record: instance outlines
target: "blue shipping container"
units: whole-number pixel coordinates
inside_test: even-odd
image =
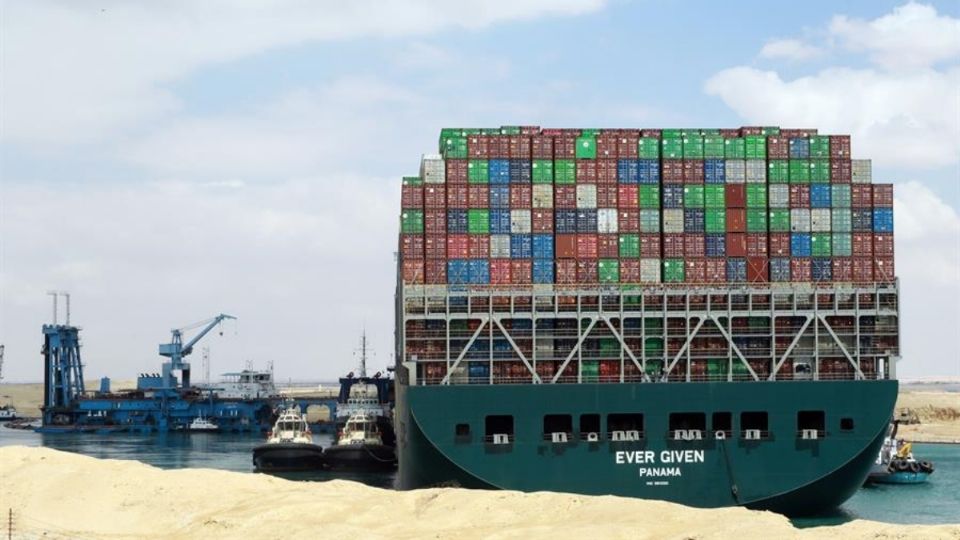
[[[487,382],[489,379],[489,363],[470,362],[468,365],[468,378],[473,382]]]
[[[638,161],[638,182],[641,184],[659,184],[661,180],[661,174],[659,160],[642,159]]]
[[[705,210],[701,209],[684,209],[684,231],[690,233],[701,233],[705,232]]]
[[[596,233],[598,229],[597,209],[581,209],[576,211],[577,213],[577,233]]]
[[[853,209],[852,214],[852,230],[862,232],[872,232],[874,228],[873,225],[873,212],[869,209]]]
[[[705,238],[705,251],[707,257],[723,257],[726,255],[725,244],[725,234],[707,234]]]
[[[662,186],[662,196],[663,208],[672,209],[683,208],[684,198],[684,186],[681,184],[666,184]]]
[[[555,211],[555,232],[559,234],[573,234],[577,232],[577,211],[570,209],[559,209]]]
[[[637,160],[629,159],[620,159],[618,162],[618,182],[625,184],[636,184],[639,180],[639,165]]]
[[[832,186],[828,184],[812,184],[810,187],[810,202],[812,208],[830,208],[832,204]]]
[[[742,258],[731,258],[726,261],[726,274],[727,282],[734,283],[744,283],[747,281],[746,274],[746,259]]]
[[[802,138],[789,138],[789,154],[791,159],[804,159],[809,158],[809,139],[804,137]]]
[[[469,268],[468,272],[469,276],[469,283],[474,284],[486,284],[490,282],[489,264],[487,260],[469,260]]]
[[[467,210],[456,209],[452,209],[447,211],[447,231],[450,233],[468,233],[468,225]]]
[[[507,184],[510,180],[510,165],[509,160],[503,159],[491,159],[488,163],[488,167],[489,183],[496,184]]]
[[[510,183],[531,183],[532,179],[531,166],[531,162],[527,160],[514,159],[509,161],[509,179]]]
[[[510,234],[511,230],[511,223],[510,210],[498,209],[492,209],[490,212],[490,234]]]
[[[490,208],[510,209],[509,185],[491,185],[489,188],[489,192]]]
[[[709,159],[705,161],[705,183],[710,184],[721,184],[725,183],[725,160],[721,159]]]
[[[510,238],[510,255],[512,259],[532,258],[532,240],[530,235],[526,234],[513,234]]]
[[[469,265],[467,260],[457,259],[452,259],[447,262],[447,282],[453,284],[465,284],[469,283]]]
[[[791,233],[791,255],[794,257],[811,257],[811,235],[808,233]]]
[[[554,239],[552,234],[537,234],[533,236],[533,246],[532,251],[534,259],[554,259]]]
[[[873,231],[879,233],[892,233],[894,228],[893,217],[893,210],[889,208],[875,208],[873,211]]]
[[[534,284],[548,284],[554,282],[554,261],[551,257],[550,259],[534,259],[532,266],[532,279]],[[518,322],[514,320],[514,328],[517,328],[516,323]]]
[[[812,261],[812,277],[813,281],[832,281],[832,259],[828,258],[814,258]]]
[[[513,357],[513,349],[509,342],[505,339],[493,339],[493,357],[497,359],[507,359]]]
[[[772,258],[769,263],[770,281],[775,282],[790,282],[790,259],[786,258]]]

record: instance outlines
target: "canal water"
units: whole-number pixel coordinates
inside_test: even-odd
[[[212,468],[248,473],[253,473],[251,449],[263,440],[258,436],[239,434],[176,433],[145,435],[121,434],[102,435],[90,434],[39,434],[31,431],[10,429],[0,426],[0,445],[44,446],[101,458],[138,460],[165,469],[194,468]],[[928,483],[914,486],[887,486],[865,487],[833,514],[820,517],[794,520],[795,525],[802,527],[834,525],[856,519],[905,524],[927,524],[958,523],[960,514],[960,445],[913,444],[914,454],[920,459],[933,462],[937,468]],[[396,474],[349,474],[322,472],[288,473],[283,477],[296,480],[323,481],[336,478],[354,480],[376,487],[393,488]],[[332,435],[318,434],[315,442],[325,447],[332,443]]]

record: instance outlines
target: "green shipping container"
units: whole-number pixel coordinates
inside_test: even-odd
[[[554,174],[553,168],[554,164],[552,160],[537,159],[532,161],[532,180],[534,184],[553,184]]]
[[[596,142],[596,138],[592,135],[581,136],[576,138],[575,158],[580,159],[596,159],[597,155]]]
[[[588,128],[586,129],[581,129],[580,133],[582,137],[583,136],[595,137],[599,134],[600,130],[595,128]]]
[[[485,135],[500,135],[501,133],[501,128],[497,127],[499,128],[481,128],[480,130],[480,134]]]
[[[643,137],[638,140],[638,157],[641,159],[659,159],[660,155],[660,142],[657,138]]]
[[[833,208],[831,211],[831,224],[833,232],[852,232],[852,212],[850,208]]]
[[[406,176],[402,178],[402,182],[404,186],[422,186],[423,182],[422,178],[418,176]]]
[[[470,160],[467,165],[468,169],[468,182],[472,184],[485,184],[489,182],[489,168],[487,160]]]
[[[789,183],[794,184],[805,184],[810,183],[810,160],[802,159],[797,159],[793,160],[789,160]]]
[[[789,183],[789,168],[787,160],[769,160],[768,164],[767,177],[769,183]]]
[[[661,137],[665,139],[668,138],[673,138],[678,139],[683,137],[684,130],[668,128],[669,129],[661,129]]]
[[[602,338],[598,340],[599,348],[601,355],[608,358],[614,355],[619,356],[620,351],[621,349],[619,341],[615,338]]]
[[[811,255],[814,257],[830,257],[832,253],[831,248],[831,235],[827,233],[817,233],[811,235]]]
[[[705,185],[689,185],[684,187],[684,208],[704,208],[705,200]]]
[[[659,318],[648,318],[650,317],[644,319],[643,324],[643,329],[646,334],[658,335],[663,333],[663,320]]]
[[[832,233],[832,256],[839,257],[845,257],[852,256],[852,236],[848,233]]]
[[[473,234],[489,234],[489,210],[485,209],[470,209],[468,212],[468,233]]]
[[[665,259],[663,263],[663,278],[665,282],[684,282],[685,277],[684,266],[684,259]]]
[[[745,140],[742,138],[729,138],[724,140],[724,157],[727,159],[745,159],[746,155],[745,144]]]
[[[704,138],[698,134],[690,134],[683,137],[682,150],[683,159],[704,159]]]
[[[598,264],[598,278],[601,283],[619,283],[619,261],[616,259],[601,259]]]
[[[810,157],[814,159],[830,159],[829,137],[817,135],[809,138]]]
[[[660,185],[639,185],[639,207],[647,209],[660,209]]]
[[[679,137],[667,137],[665,135],[661,142],[663,159],[682,159],[683,155],[683,139]]]
[[[830,183],[831,178],[830,175],[830,164],[829,160],[821,159],[815,159],[810,161],[810,179],[811,183]]]
[[[747,208],[756,208],[765,209],[767,205],[767,186],[764,184],[746,184],[746,204]]]
[[[766,136],[751,135],[745,136],[745,151],[746,159],[767,159],[766,150]]]
[[[521,130],[519,126],[502,126],[499,132],[503,135],[521,135]]]
[[[658,356],[663,354],[663,338],[647,338],[644,345],[646,354],[649,356],[651,355]]]
[[[711,184],[704,185],[704,204],[707,209],[722,209],[726,208],[725,193],[725,185]]]
[[[424,231],[424,215],[422,210],[404,210],[401,215],[401,233],[406,234],[422,234]]]
[[[831,206],[834,208],[847,208],[851,207],[851,189],[850,185],[842,184],[835,184],[831,186]]]
[[[595,382],[598,380],[599,372],[599,361],[595,360],[582,360],[580,367],[581,371],[580,374],[582,382]]]
[[[726,210],[712,209],[707,209],[705,212],[705,229],[707,233],[726,233]]]
[[[576,180],[576,168],[574,160],[555,160],[554,165],[554,176],[556,184],[575,184]]]
[[[769,232],[791,232],[790,219],[790,209],[770,209],[769,214]]]
[[[704,148],[704,159],[720,159],[725,157],[725,148],[724,139],[718,135],[705,135],[703,140]]]
[[[636,234],[624,234],[619,236],[619,256],[622,258],[639,258],[639,236]]]
[[[447,138],[444,147],[441,152],[445,158],[463,159],[467,158],[467,139],[464,137]]]
[[[761,134],[764,136],[780,135],[780,127],[761,127]]]
[[[747,227],[747,232],[760,233],[767,233],[767,210],[764,208],[753,208],[746,211]]]

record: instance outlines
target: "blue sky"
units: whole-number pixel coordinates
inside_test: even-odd
[[[4,75],[0,106],[0,341],[6,343],[10,379],[38,379],[39,325],[50,317],[46,289],[71,289],[77,321],[84,326],[89,373],[123,378],[158,367],[155,347],[169,329],[225,310],[241,317],[235,333],[212,342],[214,372],[232,370],[247,359],[261,365],[273,359],[281,377],[330,378],[351,368],[354,337],[366,324],[384,366],[392,349],[392,259],[400,175],[416,172],[420,153],[433,151],[440,127],[532,124],[546,126],[733,127],[747,124],[813,126],[830,133],[853,133],[854,157],[873,158],[876,181],[894,181],[897,187],[898,271],[904,286],[904,375],[960,375],[959,353],[938,348],[931,339],[960,327],[960,103],[960,8],[956,2],[785,2],[641,2],[589,0],[515,0],[511,2],[425,2],[277,3],[266,7],[256,2],[134,4],[0,1],[0,28]]]

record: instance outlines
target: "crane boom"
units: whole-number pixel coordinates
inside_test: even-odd
[[[170,358],[170,362],[163,362],[163,379],[166,387],[173,388],[177,386],[172,372],[179,370],[182,375],[182,387],[190,387],[190,364],[182,361],[184,357],[192,353],[193,346],[215,327],[227,319],[236,319],[236,317],[222,313],[212,318],[183,328],[171,330],[171,343],[159,344],[159,355]],[[201,330],[189,341],[185,345],[183,341],[183,331],[201,326],[207,325]]]

